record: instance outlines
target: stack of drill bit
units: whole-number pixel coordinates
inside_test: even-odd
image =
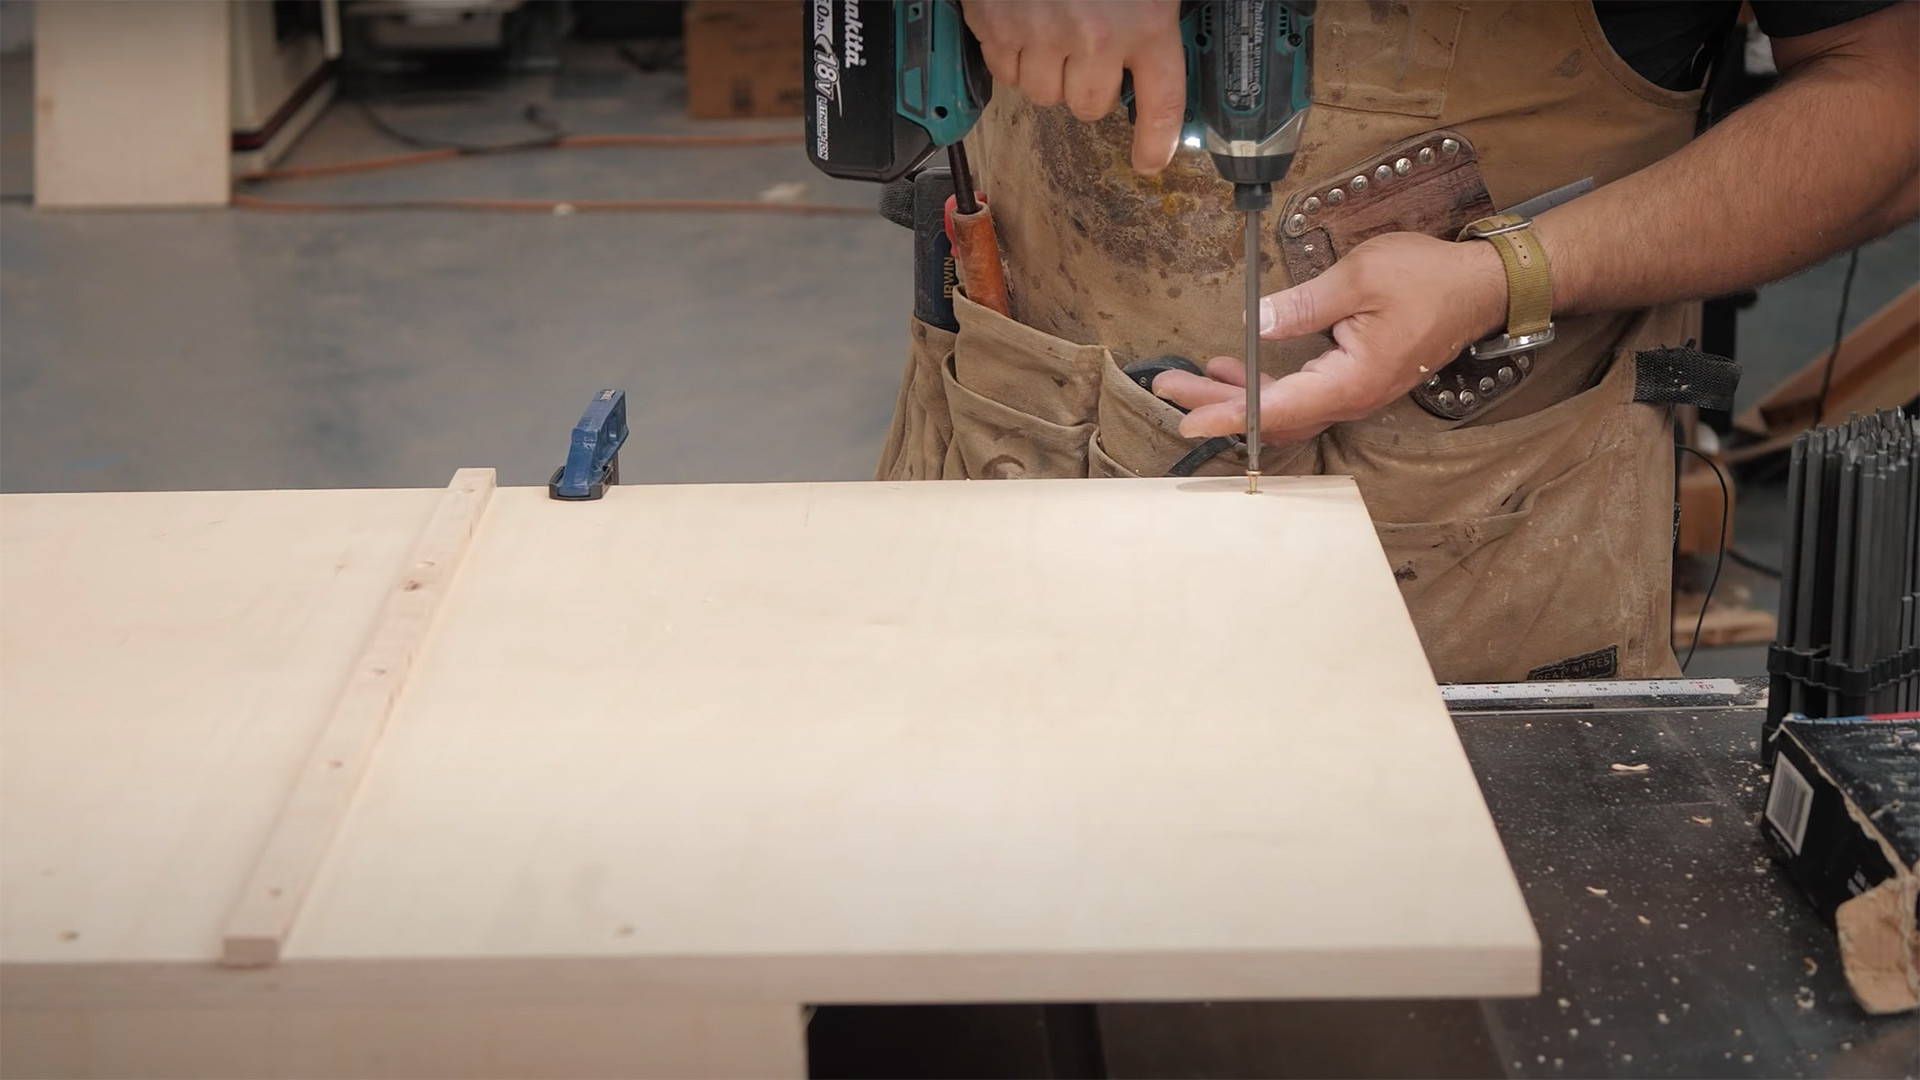
[[[1920,709],[1920,480],[1920,421],[1896,409],[1854,418],[1841,427],[1810,429],[1792,445],[1788,483],[1789,529],[1785,547],[1777,641],[1770,651],[1769,728],[1788,712],[1822,718]]]

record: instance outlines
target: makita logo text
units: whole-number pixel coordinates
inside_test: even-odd
[[[864,66],[863,44],[863,24],[859,15],[859,5],[857,0],[849,0],[845,5],[846,15],[844,37],[844,62],[848,67]]]
[[[812,76],[814,85],[814,156],[821,161],[830,160],[829,101],[832,105],[836,115],[842,108],[839,98],[840,67],[833,41],[833,0],[812,0],[811,21],[813,36]]]

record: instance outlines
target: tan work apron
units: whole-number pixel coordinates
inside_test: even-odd
[[[1691,307],[1559,320],[1559,335],[1498,404],[1462,421],[1437,418],[1404,397],[1378,415],[1269,452],[1267,472],[1352,474],[1360,487],[1437,676],[1445,682],[1677,674],[1668,636],[1673,454],[1668,407],[1634,402],[1633,352],[1693,337]],[[1123,366],[1170,352],[1197,360],[1238,353],[1241,321],[1240,217],[1228,211],[1228,191],[1203,153],[1185,150],[1160,177],[1139,178],[1128,165],[1129,125],[1121,113],[1090,126],[1001,89],[969,142],[999,225],[1015,320],[957,298],[958,335],[915,322],[901,395],[878,473],[884,479],[1162,475],[1198,442],[1178,435],[1179,411],[1127,378]],[[1314,106],[1263,241],[1262,291],[1290,285],[1287,266],[1323,257],[1292,213],[1308,197],[1408,155],[1409,170],[1367,188],[1392,225],[1449,237],[1470,218],[1586,177],[1604,185],[1672,152],[1691,136],[1698,94],[1666,91],[1642,79],[1608,47],[1589,1],[1498,3],[1321,2],[1313,29]],[[1318,335],[1264,346],[1262,368],[1277,375],[1294,369],[1331,345]],[[1471,163],[1404,203],[1448,136]],[[1200,475],[1244,472],[1244,452],[1231,449],[1199,468]],[[1432,194],[1471,183],[1476,197]]]

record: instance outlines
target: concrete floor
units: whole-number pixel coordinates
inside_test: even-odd
[[[622,462],[627,481],[668,482],[866,478],[894,401],[908,305],[909,235],[875,216],[804,217],[727,214],[520,215],[461,212],[41,212],[31,208],[31,56],[16,52],[0,64],[0,491],[440,485],[460,465],[495,465],[505,484],[541,483],[562,458],[571,421],[596,387],[626,388],[633,434]],[[802,199],[870,207],[876,189],[818,175],[796,145],[753,148],[537,152],[255,187],[254,194],[285,199],[755,197],[778,184],[800,185]],[[795,122],[689,122],[679,74],[642,74],[609,44],[573,43],[554,73],[381,101],[380,114],[406,132],[485,144],[534,136],[522,113],[536,104],[569,132],[796,131]],[[1844,256],[1768,288],[1740,318],[1743,407],[1828,344],[1839,302]],[[1920,228],[1911,226],[1863,249],[1847,322],[1855,325],[1920,276]],[[290,165],[404,152],[349,104],[336,103],[286,162]],[[1735,538],[1756,556],[1777,560],[1779,488],[1743,485]],[[1694,673],[1758,671],[1759,650],[1703,651]],[[1730,567],[1723,585],[1772,606],[1767,580]]]
[[[622,461],[626,479],[665,482],[867,478],[894,401],[908,309],[909,234],[874,215],[815,217],[730,214],[582,214],[559,216],[456,212],[42,212],[12,200],[0,208],[0,491],[441,485],[457,466],[494,465],[508,484],[542,483],[564,454],[570,424],[598,386],[626,388],[633,435]],[[387,199],[457,195],[619,199],[658,196],[754,198],[775,183],[803,184],[805,199],[871,207],[876,190],[818,175],[797,144],[756,148],[562,151],[480,158],[324,180],[278,183],[257,193],[285,199]],[[381,107],[394,125],[439,138],[491,143],[536,135],[519,114],[537,102],[570,131],[797,131],[797,122],[695,124],[686,120],[679,76],[640,74],[608,48],[575,49],[560,72],[481,92],[439,94]],[[354,108],[336,103],[286,163],[329,161],[402,152]],[[16,56],[1,83],[8,184],[20,184],[29,83]]]

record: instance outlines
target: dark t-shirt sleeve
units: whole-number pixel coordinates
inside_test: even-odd
[[[1897,0],[1750,0],[1759,29],[1770,37],[1792,37],[1824,30],[1891,6]]]
[[[1733,29],[1740,8],[1739,0],[1591,0],[1606,37],[1616,53],[1645,78],[1670,90],[1690,90],[1701,86],[1709,64],[1719,52],[1726,34]],[[1756,0],[1753,4],[1759,28],[1770,37],[1792,37],[1827,29],[1890,6],[1896,0]]]

